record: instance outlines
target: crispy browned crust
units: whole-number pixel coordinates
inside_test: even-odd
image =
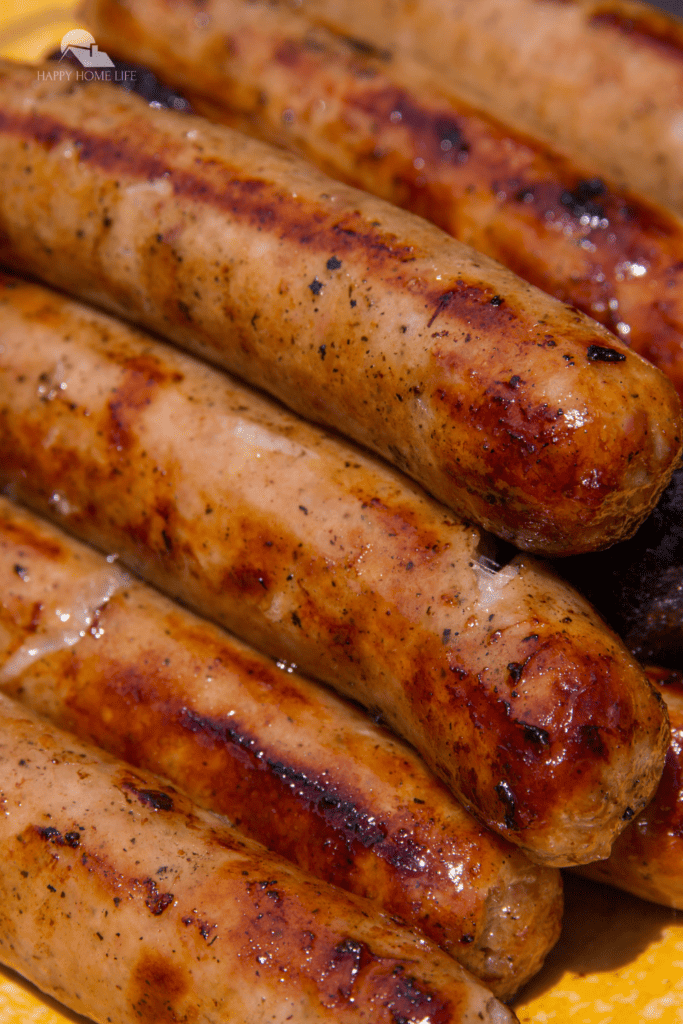
[[[217,361],[280,398],[301,414],[333,426],[395,462],[455,510],[526,548],[562,554],[602,546],[634,531],[665,485],[681,448],[680,402],[666,379],[589,318],[560,304],[418,218],[325,177],[293,157],[206,122],[150,108],[110,85],[39,80],[40,71],[4,64],[0,76],[0,170],[7,185],[0,195],[0,259],[103,305]]]
[[[585,862],[606,854],[627,813],[640,811],[656,788],[669,739],[665,710],[635,662],[583,599],[527,555],[496,572],[482,560],[492,542],[379,461],[299,419],[200,362],[37,285],[4,277],[0,294],[0,482],[80,536],[120,556],[149,579],[266,652],[292,662],[378,713],[421,752],[427,762],[480,819],[538,859],[556,865]]]
[[[588,877],[617,886],[642,898],[683,910],[683,672],[649,666],[646,673],[666,701],[671,723],[671,744],[667,754],[663,776],[653,800],[618,838],[608,859],[585,867],[580,872]]]
[[[53,726],[1,694],[0,699],[0,788],[3,812],[0,821],[0,959],[72,1009],[103,1023],[111,1019],[124,1024],[180,1021],[321,1024],[334,1021],[393,1024],[398,1017],[412,1024],[503,1024],[517,1019],[478,982],[431,942],[392,921],[369,903],[311,877],[242,835],[223,818],[202,810],[157,775],[130,767]]]
[[[377,0],[373,3],[359,3],[354,0],[280,0],[279,6],[296,9],[342,32],[381,49],[398,47],[430,63],[495,116],[535,134],[582,162],[588,159],[598,170],[659,202],[683,213],[683,188],[680,171],[683,155],[680,119],[683,112],[683,22],[634,0]]]
[[[429,73],[404,54],[365,52],[354,40],[312,25],[311,20],[274,8],[268,0],[214,0],[203,5],[201,27],[196,26],[196,6],[190,1],[143,0],[131,8],[120,0],[93,0],[85,11],[97,38],[109,51],[152,67],[161,78],[181,88],[201,114],[302,153],[328,174],[427,218],[460,240],[509,267],[526,280],[591,315],[669,375],[683,394],[683,223],[679,218],[596,176],[595,167],[570,161],[527,135],[521,135],[468,104],[444,78]]]
[[[522,853],[474,821],[410,748],[328,691],[264,657],[134,579],[122,579],[102,556],[0,497],[0,686],[27,706],[130,763],[162,773],[200,805],[229,817],[243,832],[327,882],[373,900],[388,913],[414,925],[478,976],[500,998],[509,999],[539,968],[559,934],[562,911],[560,872],[532,865]],[[74,629],[84,634],[72,644]]]

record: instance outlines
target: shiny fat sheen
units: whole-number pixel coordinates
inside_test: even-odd
[[[0,260],[122,315],[221,364],[304,415],[339,430],[394,462],[452,509],[522,547],[556,555],[605,546],[634,531],[666,485],[681,447],[680,402],[667,380],[594,321],[556,301],[419,218],[325,177],[297,158],[218,126],[174,112],[157,110],[111,85],[42,78],[60,72],[4,63],[0,69],[0,171],[7,185],[0,195]]]
[[[665,709],[633,659],[582,598],[527,554],[496,571],[487,557],[496,553],[493,538],[464,523],[387,465],[304,421],[199,361],[38,285],[5,276],[0,282],[0,483],[83,538],[120,555],[123,563],[268,654],[287,661],[364,704],[408,740],[477,817],[540,860],[557,866],[603,858],[628,817],[642,808],[656,787],[669,737]]]
[[[361,41],[413,53],[441,71],[494,116],[534,134],[578,160],[589,161],[604,174],[683,214],[683,186],[680,170],[683,159],[683,22],[638,0],[376,0],[359,4],[356,0],[278,0],[283,6],[300,11]]]
[[[609,858],[579,870],[587,877],[619,887],[641,898],[683,910],[683,672],[648,665],[646,674],[661,693],[667,705],[671,724],[671,743],[667,753],[664,772],[654,798],[617,839]]]
[[[248,1022],[255,1024],[396,1024],[510,1024],[517,1019],[475,979],[434,944],[394,922],[368,902],[312,878],[242,835],[224,818],[201,809],[154,774],[132,768],[47,723],[0,694],[0,857],[0,960],[65,1005],[100,1024],[157,1024],[162,1021]]]
[[[89,0],[84,15],[99,44],[117,55],[151,67],[160,78],[180,88],[196,110],[212,119],[302,154],[328,174],[425,217],[455,237],[505,265],[527,281],[597,319],[667,374],[683,396],[683,219],[597,176],[594,165],[571,161],[527,134],[518,133],[466,102],[450,81],[404,54],[362,46],[353,38],[323,29],[308,18],[274,7],[270,0],[205,0],[199,25],[194,0],[138,0],[133,7],[124,0]]]
[[[133,764],[161,773],[199,804],[229,817],[242,831],[323,880],[374,900],[382,909],[416,927],[477,975],[500,998],[509,998],[536,972],[559,935],[563,895],[558,871],[533,865],[521,852],[473,820],[408,747],[330,691],[273,662],[124,573],[113,563],[7,499],[0,498],[0,687],[58,724]]]

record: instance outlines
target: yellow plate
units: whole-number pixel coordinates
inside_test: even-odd
[[[567,907],[562,937],[542,971],[513,1003],[522,1024],[645,1024],[683,1024],[683,913],[658,907],[622,893],[576,878],[566,877]],[[59,48],[62,37],[69,29],[85,27],[75,15],[76,3],[57,4],[52,0],[3,0],[0,16],[0,57],[33,62]],[[13,973],[0,968],[0,1024],[83,1024],[85,1019],[62,1008]]]

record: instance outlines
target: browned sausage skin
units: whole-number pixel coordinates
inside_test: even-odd
[[[277,665],[119,570],[102,556],[0,497],[0,686],[8,693],[56,723],[133,764],[162,773],[200,805],[228,816],[242,831],[326,881],[369,898],[423,932],[484,981],[499,998],[510,998],[536,971],[559,935],[562,901],[559,871],[533,866],[522,853],[471,819],[410,748],[324,689]]]
[[[193,0],[143,0],[131,7],[122,0],[90,0],[84,13],[97,39],[109,52],[150,66],[164,79],[181,88],[196,110],[238,129],[303,153],[325,172],[427,218],[463,242],[497,260],[534,285],[593,316],[670,376],[683,395],[683,220],[601,179],[590,166],[575,164],[526,135],[520,135],[467,104],[444,78],[431,74],[406,55],[364,53],[357,41],[312,25],[310,20],[273,7],[269,0],[211,0],[203,5],[199,26]]]
[[[683,24],[680,20],[633,0],[377,0],[373,3],[359,3],[354,0],[282,0],[282,6],[299,10],[342,32],[382,48],[407,50],[439,69],[491,114],[534,134],[580,161],[588,160],[605,174],[683,214],[683,187],[680,170],[683,159],[683,134],[680,127],[683,110]]]
[[[188,1021],[308,1022],[428,1022],[432,1024],[511,1022],[517,1019],[466,971],[429,941],[398,925],[368,902],[312,878],[238,833],[225,818],[203,811],[156,775],[130,767],[60,731],[0,694],[0,848],[4,867],[0,877],[0,959],[63,1003],[98,1022],[129,1024]]]
[[[0,292],[0,483],[80,536],[120,557],[147,578],[267,653],[292,662],[385,717],[480,819],[542,861],[557,865],[585,862],[606,855],[627,814],[644,806],[657,784],[669,738],[665,710],[633,659],[582,598],[529,556],[519,556],[497,573],[486,564],[491,539],[461,521],[407,480],[370,456],[304,422],[219,372],[137,331],[38,286],[5,277]]]
[[[665,486],[681,447],[680,402],[665,378],[590,319],[553,300],[419,218],[326,178],[296,158],[202,120],[151,109],[141,100],[105,84],[40,80],[39,69],[4,64],[0,72],[0,170],[10,186],[0,194],[0,258],[107,307],[211,358],[272,393],[303,414],[338,428],[396,463],[461,514],[526,548],[562,553],[599,547],[632,532]]]
[[[620,887],[642,898],[683,910],[683,672],[649,666],[646,673],[666,701],[671,722],[671,744],[667,755],[664,772],[655,796],[651,802],[618,838],[609,858],[580,870],[588,877]]]

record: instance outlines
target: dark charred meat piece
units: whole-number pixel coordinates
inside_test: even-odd
[[[644,662],[653,661],[671,668],[680,668],[683,663],[683,464],[680,465],[656,508],[632,539],[618,544],[601,553],[564,559],[557,565],[565,577],[582,591],[620,635],[637,658]]]

